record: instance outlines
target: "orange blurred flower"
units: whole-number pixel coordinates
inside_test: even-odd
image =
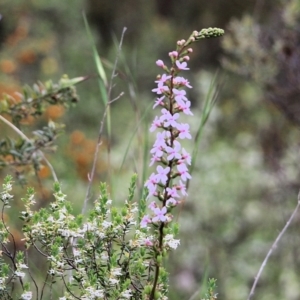
[[[38,175],[41,179],[46,178],[50,175],[50,171],[48,166],[43,166],[43,164],[38,172]]]
[[[45,112],[45,115],[47,119],[55,119],[59,118],[64,114],[65,110],[63,106],[59,105],[53,105],[48,107]]]
[[[2,72],[9,74],[14,72],[15,70],[16,72],[17,66],[14,61],[8,59],[4,59],[0,61],[0,68]]]
[[[27,49],[22,51],[18,54],[17,58],[21,63],[25,64],[29,64],[33,63],[36,59],[36,54],[33,50],[29,49]]]
[[[84,140],[85,138],[84,133],[80,132],[82,131],[76,130],[72,132],[71,137],[71,143],[77,145],[81,144]]]

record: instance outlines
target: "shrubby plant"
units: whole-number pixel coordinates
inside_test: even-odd
[[[51,169],[54,180],[53,190],[54,201],[47,207],[36,210],[32,209],[36,202],[34,188],[27,188],[27,193],[22,199],[25,208],[20,212],[23,228],[25,251],[17,251],[15,238],[11,232],[4,217],[4,211],[7,215],[14,199],[13,190],[13,176],[6,176],[0,195],[2,203],[0,233],[2,250],[0,257],[0,299],[145,299],[149,300],[168,299],[168,274],[164,263],[170,251],[175,250],[181,242],[177,238],[179,226],[174,220],[173,211],[187,195],[187,183],[191,179],[190,168],[193,162],[192,157],[181,145],[182,140],[192,138],[189,129],[189,124],[180,122],[181,113],[192,117],[191,104],[187,97],[186,88],[192,88],[188,80],[180,75],[189,69],[188,64],[192,50],[191,45],[199,39],[222,36],[224,31],[217,28],[209,28],[194,32],[188,39],[178,41],[176,49],[168,54],[171,60],[170,66],[158,59],[156,63],[164,72],[156,78],[157,87],[151,90],[158,95],[152,108],[160,108],[160,115],[155,117],[149,131],[156,132],[156,139],[151,150],[151,166],[156,165],[155,169],[146,182],[142,197],[136,202],[134,197],[137,175],[132,176],[129,187],[129,192],[121,208],[115,208],[105,183],[100,184],[100,194],[89,211],[80,215],[73,215],[72,204],[63,192],[53,169],[43,154],[44,149],[52,147],[59,127],[50,122],[48,127],[34,133],[34,138],[30,139],[18,128],[21,120],[29,115],[37,116],[43,112],[44,106],[58,103],[68,105],[77,101],[77,97],[74,85],[86,78],[62,79],[58,85],[41,84],[25,88],[19,100],[8,98],[3,102],[1,112],[11,116],[10,122],[1,116],[1,120],[15,130],[23,139],[19,144],[10,139],[0,144],[2,165],[32,165],[37,171],[43,159]],[[37,278],[33,273],[29,257],[39,255],[46,271]],[[214,289],[217,281],[210,279],[206,299],[217,299]]]

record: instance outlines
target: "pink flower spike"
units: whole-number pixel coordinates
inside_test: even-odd
[[[190,133],[189,132],[189,124],[185,123],[187,124],[178,124],[177,128],[179,132],[179,138],[182,139],[186,139],[184,138],[190,139],[192,138]]]
[[[166,217],[165,215],[167,211],[166,207],[164,207],[161,209],[157,207],[153,211],[155,215],[156,216],[152,218],[152,222],[159,222],[157,221],[165,222],[167,218]]]
[[[152,223],[151,218],[147,215],[143,216],[143,217],[140,223],[140,227],[142,228],[146,228],[149,223]]]
[[[189,68],[187,68],[187,64],[184,60],[182,63],[178,60],[177,59],[176,64],[177,68],[180,70],[189,70]]]
[[[165,65],[164,64],[162,60],[157,60],[156,63],[157,66],[164,68]]]

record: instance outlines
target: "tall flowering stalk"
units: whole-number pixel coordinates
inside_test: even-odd
[[[172,248],[176,249],[179,244],[179,240],[174,239],[175,230],[168,226],[172,219],[172,211],[180,202],[180,197],[187,197],[186,184],[187,180],[192,179],[188,169],[191,164],[191,155],[181,146],[181,141],[185,139],[191,139],[190,129],[189,124],[180,122],[180,116],[182,113],[192,117],[193,114],[190,109],[192,103],[188,100],[185,89],[192,88],[188,80],[180,75],[180,73],[189,70],[187,63],[193,50],[189,46],[200,39],[220,36],[225,32],[221,29],[215,28],[210,28],[199,31],[201,32],[194,31],[188,40],[182,40],[178,41],[176,50],[169,53],[171,61],[171,68],[167,67],[162,60],[157,60],[156,65],[163,69],[164,73],[157,76],[157,87],[152,90],[158,95],[153,108],[161,107],[161,112],[160,116],[156,116],[150,129],[151,132],[158,131],[156,134],[156,139],[150,152],[152,156],[150,166],[157,162],[156,172],[151,174],[145,185],[148,189],[149,193],[149,197],[155,197],[157,201],[152,201],[149,206],[151,213],[144,216],[141,221],[141,227],[150,229],[150,224],[154,229],[157,239],[150,242],[154,252],[154,275],[152,289],[148,291],[150,300],[162,298],[161,292],[165,288],[159,288],[157,292],[157,287],[160,283],[159,277],[162,269],[162,258],[165,254],[167,248]]]
[[[156,140],[151,150],[151,165],[156,164],[156,172],[152,173],[146,183],[144,192],[138,206],[134,199],[137,174],[132,177],[127,198],[120,209],[113,207],[106,184],[100,184],[100,195],[87,215],[73,215],[71,203],[67,201],[67,196],[62,191],[59,182],[54,183],[54,199],[49,206],[34,211],[35,198],[33,188],[28,188],[25,196],[22,200],[25,208],[21,213],[20,217],[23,222],[24,250],[17,252],[15,240],[4,217],[4,213],[9,209],[13,199],[12,190],[12,177],[7,175],[0,193],[1,204],[0,220],[0,299],[47,299],[72,300],[76,299],[89,300],[110,300],[114,299],[125,300],[168,300],[168,275],[163,266],[163,259],[171,249],[176,249],[180,241],[174,237],[178,234],[178,226],[172,222],[172,211],[180,202],[181,197],[187,196],[186,183],[191,177],[189,170],[192,160],[190,155],[181,145],[182,140],[192,138],[189,129],[189,124],[180,122],[181,113],[192,116],[191,104],[186,95],[186,89],[192,88],[188,80],[179,74],[189,69],[187,63],[192,50],[189,45],[203,38],[223,35],[223,30],[210,28],[192,34],[187,41],[183,40],[177,42],[177,49],[169,53],[171,64],[169,69],[160,59],[155,63],[165,71],[156,80],[157,86],[153,90],[158,96],[153,107],[161,107],[161,115],[155,118],[150,128],[151,132],[157,131]],[[45,263],[37,280],[31,270],[31,254],[42,255]],[[150,197],[157,199],[148,205],[152,213],[146,214],[147,201]],[[211,296],[215,282],[211,282],[208,296]],[[14,287],[18,283],[20,290]]]

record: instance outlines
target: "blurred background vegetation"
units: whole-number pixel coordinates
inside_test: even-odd
[[[68,1],[26,0],[2,0],[0,11],[0,93],[13,94],[21,89],[22,85],[50,79],[57,81],[65,72],[70,78],[90,75],[90,79],[77,86],[81,101],[67,112],[59,106],[52,106],[40,120],[28,119],[27,125],[31,128],[42,126],[50,119],[66,124],[65,133],[58,139],[58,152],[47,155],[57,172],[64,191],[80,213],[85,193],[87,174],[90,170],[99,124],[103,111],[91,48],[83,23],[82,11],[86,12],[106,70],[110,75],[123,27],[127,27],[113,92],[113,97],[124,91],[126,95],[114,103],[111,110],[112,130],[111,137],[104,137],[97,167],[97,181],[109,180],[114,201],[123,201],[131,173],[142,170],[146,150],[139,145],[153,143],[153,136],[148,137],[147,128],[154,112],[150,112],[135,132],[138,121],[154,98],[151,92],[158,70],[154,63],[158,58],[167,61],[167,53],[174,48],[177,40],[188,37],[192,31],[207,27],[220,27],[226,30],[225,37],[203,41],[195,46],[191,58],[189,78],[194,88],[190,93],[195,116],[189,121],[196,131],[203,102],[211,80],[218,68],[222,87],[219,91],[219,99],[205,130],[190,188],[189,198],[179,213],[181,247],[173,253],[169,261],[171,276],[170,300],[189,299],[202,285],[206,277],[217,277],[219,298],[225,300],[246,299],[258,269],[273,241],[286,222],[296,204],[300,183],[299,179],[300,69],[300,4],[299,0],[247,0],[243,1],[165,0],[76,0]],[[300,299],[300,242],[299,231],[300,219],[298,215],[265,268],[254,298],[262,300],[286,299],[293,300]],[[27,182],[37,188],[38,208],[52,200],[50,171],[45,167],[39,172],[40,184],[30,173]],[[17,211],[22,207],[17,200],[17,205],[7,217],[21,249],[22,243],[18,225]],[[120,169],[125,150],[134,131],[135,135],[124,164]],[[0,138],[13,133],[0,123]],[[0,169],[1,178],[13,170]]]

